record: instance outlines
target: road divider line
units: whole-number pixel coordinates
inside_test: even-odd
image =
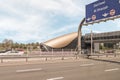
[[[106,72],[115,71],[119,70],[119,68],[115,68],[113,69],[108,69],[104,71]]]
[[[34,69],[28,69],[20,70],[16,70],[17,73],[28,72],[35,71],[39,71],[43,69],[41,68],[38,68]]]
[[[94,63],[89,63],[91,64],[84,64],[80,65],[81,67],[88,66],[94,65]]]
[[[52,78],[46,80],[59,80],[65,78],[63,77],[55,77],[57,78]]]

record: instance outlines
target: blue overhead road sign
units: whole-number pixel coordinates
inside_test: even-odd
[[[120,14],[120,0],[99,0],[90,4],[86,5],[86,23],[92,22],[99,21],[103,19],[111,18],[112,17],[119,16]]]

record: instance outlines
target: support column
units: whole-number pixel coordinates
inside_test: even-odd
[[[85,22],[85,17],[81,22],[78,29],[78,54],[77,52],[78,55],[81,54],[81,41],[82,31],[81,31],[83,23]]]
[[[94,50],[95,52],[99,52],[100,48],[100,43],[94,43]]]
[[[93,38],[92,29],[91,31],[91,56],[93,52]]]

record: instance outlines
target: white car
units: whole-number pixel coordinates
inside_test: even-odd
[[[0,56],[20,56],[24,54],[24,51],[5,51],[7,52],[0,53]]]

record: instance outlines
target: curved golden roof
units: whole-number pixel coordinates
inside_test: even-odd
[[[70,44],[77,36],[78,35],[77,32],[72,33],[68,34],[55,38],[50,40],[43,43],[46,45],[53,48],[62,48]]]

